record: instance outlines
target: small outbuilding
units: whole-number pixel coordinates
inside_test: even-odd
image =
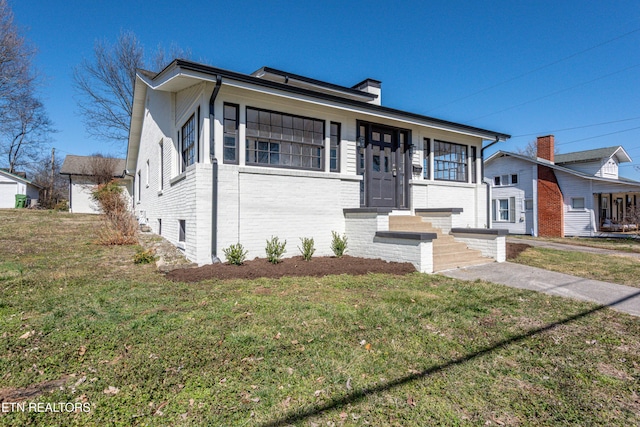
[[[96,214],[101,212],[97,204],[92,198],[92,190],[97,185],[100,180],[106,178],[100,175],[105,175],[105,170],[108,170],[105,177],[116,179],[121,179],[123,190],[128,198],[131,193],[130,185],[124,180],[125,176],[125,159],[97,156],[87,156],[67,155],[60,170],[60,175],[67,175],[69,178],[69,211],[73,213],[91,213]]]
[[[42,187],[26,179],[26,174],[22,173],[11,173],[3,169],[0,169],[0,208],[14,208],[16,204],[16,195],[25,195],[27,198],[27,206],[36,204],[39,196],[39,192]]]

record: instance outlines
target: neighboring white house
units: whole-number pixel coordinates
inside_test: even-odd
[[[96,214],[100,213],[100,208],[92,197],[92,191],[96,184],[93,175],[92,168],[102,165],[108,165],[113,166],[113,178],[121,180],[124,193],[129,199],[132,191],[131,185],[131,179],[126,180],[125,171],[125,159],[108,158],[93,156],[87,156],[67,155],[60,170],[60,175],[67,175],[69,178],[69,211],[73,213],[89,213]]]
[[[0,169],[0,208],[14,208],[16,201],[16,195],[26,195],[31,205],[37,202],[39,195],[39,191],[42,187],[26,179],[27,176],[9,173],[7,170]]]
[[[378,216],[378,227],[371,236],[369,256],[375,256],[374,243],[389,239],[407,240],[405,235],[374,234],[389,231],[389,214],[435,216],[448,232],[450,228],[478,229],[487,227],[487,188],[481,178],[481,154],[484,141],[507,140],[505,134],[381,106],[381,82],[369,78],[349,88],[265,67],[249,75],[177,59],[158,74],[140,70],[136,77],[126,168],[134,178],[134,207],[139,220],[184,250],[188,258],[202,265],[224,257],[222,249],[239,242],[249,251],[248,257],[264,257],[265,240],[275,235],[288,242],[286,256],[296,255],[300,237],[314,237],[318,255],[330,255],[331,231],[350,234],[366,215]],[[356,255],[356,236],[350,253]],[[380,244],[382,253],[392,246]],[[399,252],[386,259],[400,258]]]
[[[533,158],[514,153],[498,151],[485,160],[484,176],[492,182],[492,228],[508,230],[511,234],[531,234],[537,236],[593,236],[602,231],[618,231],[630,228],[626,216],[631,208],[640,208],[640,183],[620,177],[617,170],[620,163],[632,161],[622,146],[616,146],[563,154],[554,154],[554,136],[538,137],[538,158]]]

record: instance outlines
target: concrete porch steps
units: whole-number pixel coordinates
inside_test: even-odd
[[[400,215],[389,215],[389,231],[424,232],[437,233],[437,239],[433,240],[433,261],[434,271],[441,271],[474,265],[478,265],[493,262],[492,258],[486,258],[481,255],[480,251],[469,249],[465,243],[455,241],[452,235],[445,234],[438,228],[433,227],[431,223],[418,216]]]

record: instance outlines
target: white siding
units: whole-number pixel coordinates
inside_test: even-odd
[[[592,195],[591,184],[590,180],[555,170],[555,175],[563,195],[564,223],[564,230],[565,236],[581,236],[585,237],[592,236],[595,231],[595,223],[593,218],[594,206],[594,199]],[[574,198],[584,198],[586,208],[578,210],[572,209],[571,200]]]
[[[509,222],[493,221],[491,228],[508,230],[510,234],[531,234],[531,231],[534,227],[533,220],[534,214],[527,215],[525,204],[525,199],[534,199],[534,177],[536,165],[526,161],[508,156],[496,158],[485,164],[485,177],[492,181],[491,200],[515,198],[515,215],[514,222]],[[499,186],[492,185],[495,176],[507,175],[518,174],[518,183],[513,185]],[[536,204],[534,200],[534,210]]]

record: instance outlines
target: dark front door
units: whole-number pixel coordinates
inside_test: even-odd
[[[404,189],[405,169],[405,143],[407,132],[396,129],[372,124],[359,126],[361,132],[365,133],[366,145],[360,151],[362,157],[361,166],[364,162],[364,205],[370,207],[384,207],[401,208],[405,207]]]
[[[397,150],[397,141],[393,131],[379,128],[372,127],[370,141],[371,141],[368,159],[370,198],[372,207],[396,207],[396,190],[397,166],[395,162],[395,154]]]

